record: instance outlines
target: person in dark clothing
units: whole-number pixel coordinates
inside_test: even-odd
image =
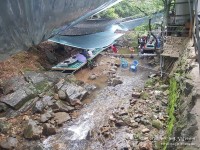
[[[81,53],[79,53],[83,55],[87,58],[86,59],[90,58],[89,54],[87,50],[83,49]]]

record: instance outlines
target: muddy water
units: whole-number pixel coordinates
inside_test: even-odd
[[[92,147],[88,147],[89,143],[91,145],[89,137],[89,131],[97,129],[103,125],[108,119],[115,107],[117,107],[123,104],[128,103],[131,97],[132,89],[136,87],[142,87],[149,74],[149,70],[145,70],[139,67],[137,73],[130,72],[126,69],[122,69],[118,68],[117,75],[122,79],[123,83],[114,87],[110,86],[106,86],[106,75],[103,75],[103,77],[98,77],[105,81],[99,85],[99,89],[90,96],[92,98],[91,102],[84,107],[80,112],[80,116],[76,119],[71,122],[64,125],[57,134],[46,139],[43,143],[46,149],[66,149],[75,150],[96,149],[100,149],[94,145]],[[86,72],[78,73],[79,75],[85,73],[86,78],[82,76],[82,78],[86,83],[87,73],[89,76],[89,71],[84,71]],[[96,79],[97,84],[98,86],[98,79]]]

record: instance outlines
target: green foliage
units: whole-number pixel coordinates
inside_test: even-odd
[[[168,111],[169,119],[168,117],[167,132],[167,137],[166,142],[164,146],[164,150],[168,149],[167,148],[168,142],[169,142],[169,138],[172,134],[174,126],[176,119],[174,113],[175,113],[175,109],[177,104],[177,102],[179,98],[179,86],[175,78],[171,78],[170,81],[169,92],[170,90],[169,94],[169,98]]]
[[[118,14],[116,13],[115,12],[115,8],[111,8],[101,14],[101,16],[105,17],[103,18],[107,18],[114,19],[119,18]]]
[[[100,16],[104,18],[118,18],[133,17],[135,18],[145,16],[146,14],[151,15],[151,14],[162,10],[163,8],[164,10],[163,4],[161,0],[123,0],[123,1],[111,8],[101,13]]]

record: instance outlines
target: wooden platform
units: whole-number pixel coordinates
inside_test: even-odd
[[[161,56],[168,57],[178,58],[182,52],[186,45],[188,40],[188,37],[177,37],[167,36],[166,40],[166,44],[165,42],[163,49],[163,54],[162,52]]]
[[[73,72],[78,70],[82,67],[88,63],[86,61],[85,63],[77,61],[73,63],[68,65],[69,66],[63,66],[63,63],[64,61],[60,63],[53,67],[52,66],[52,70],[65,71],[71,71]],[[98,48],[92,51],[93,55],[94,56],[88,59],[90,61],[92,60],[104,50],[107,48]]]

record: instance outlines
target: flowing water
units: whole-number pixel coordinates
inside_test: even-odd
[[[137,73],[129,72],[129,70],[124,70],[118,69],[117,75],[122,79],[123,83],[116,86],[115,87],[111,86],[107,86],[103,87],[96,92],[92,97],[94,98],[91,103],[87,104],[80,112],[81,115],[76,119],[70,123],[66,123],[59,131],[57,134],[49,137],[43,142],[44,147],[48,150],[55,149],[63,149],[76,150],[95,149],[99,149],[96,147],[88,147],[88,144],[91,142],[89,138],[89,134],[91,130],[97,129],[103,125],[108,119],[114,109],[115,108],[125,103],[128,103],[131,97],[132,89],[136,87],[143,87],[144,83],[147,78],[149,74],[149,70],[145,70],[139,67]]]

